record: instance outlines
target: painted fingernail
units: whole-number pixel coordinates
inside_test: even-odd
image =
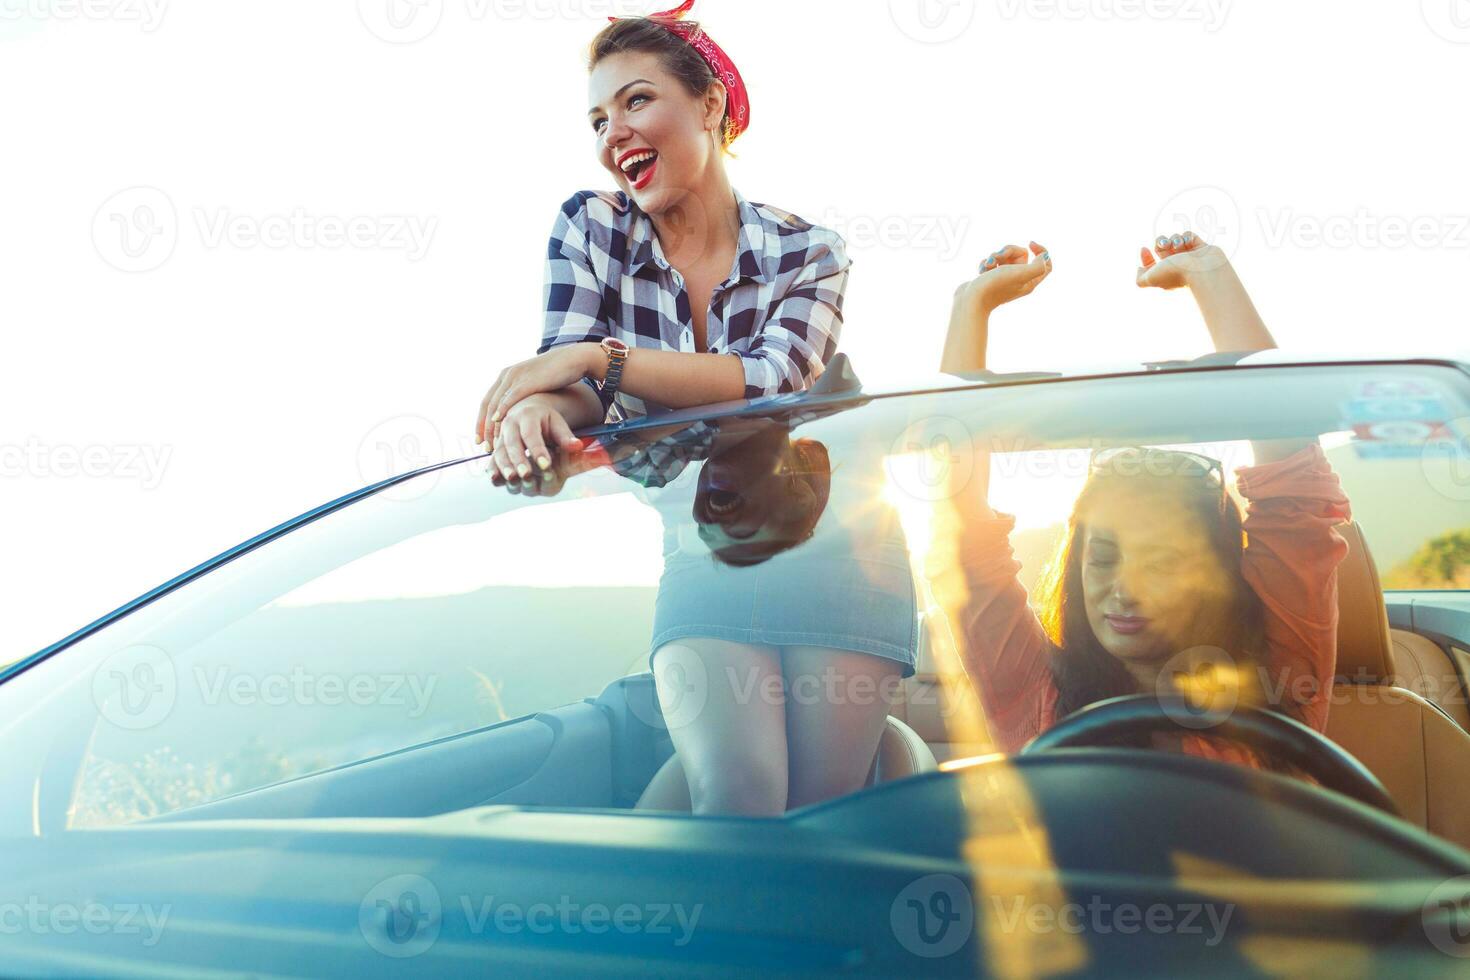
[[[1186,243],[1190,243],[1194,241],[1195,237],[1194,233],[1190,232],[1185,232],[1183,238]]]
[[[550,461],[548,457],[543,455],[537,458],[537,464],[543,471],[550,468]]]
[[[1176,235],[1171,238],[1171,243],[1173,247],[1178,248],[1184,246],[1184,238],[1180,235]]]
[[[1160,249],[1167,249],[1170,245],[1170,238],[1167,236],[1160,236],[1156,241],[1156,247]]]
[[[531,473],[531,467],[527,464],[521,463],[516,466],[516,471],[519,476],[524,478]]]
[[[1043,261],[1049,263],[1050,261],[1049,251],[1043,251],[1040,256]]]

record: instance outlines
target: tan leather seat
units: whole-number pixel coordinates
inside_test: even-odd
[[[937,769],[937,764],[933,754],[920,736],[900,720],[889,716],[870,770],[867,786],[886,782]],[[669,758],[651,780],[636,804],[636,809],[688,812],[692,809],[687,782],[676,753]]]
[[[1442,710],[1461,728],[1470,731],[1470,706],[1455,663],[1443,648],[1432,640],[1406,630],[1392,629],[1390,634],[1393,648],[1394,667],[1396,672],[1396,685],[1416,693]]]
[[[1404,818],[1462,846],[1470,848],[1470,786],[1462,776],[1470,770],[1470,735],[1434,704],[1395,684],[1394,648],[1378,574],[1359,527],[1354,523],[1338,526],[1349,545],[1349,554],[1339,569],[1339,631],[1337,677],[1331,696],[1326,734],[1359,759],[1380,779],[1403,813]]]

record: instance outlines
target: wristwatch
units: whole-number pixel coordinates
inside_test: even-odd
[[[613,338],[604,338],[600,345],[608,358],[608,365],[605,378],[599,385],[599,391],[605,404],[610,403],[615,395],[619,386],[624,365],[631,348],[623,341]]]

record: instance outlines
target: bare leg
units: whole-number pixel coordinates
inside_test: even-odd
[[[674,746],[687,779],[694,814],[778,815],[787,808],[787,753],[784,697],[780,653],[774,648],[707,638],[686,638],[659,647],[653,658],[655,685]]]
[[[866,654],[821,647],[783,647],[782,665],[787,689],[786,728],[789,765],[788,807],[794,808],[856,791],[864,786],[877,749],[902,667],[897,662]]]

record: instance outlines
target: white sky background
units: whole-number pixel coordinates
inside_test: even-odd
[[[531,355],[539,336],[542,252],[558,205],[576,189],[612,186],[595,162],[586,112],[585,45],[609,14],[663,9],[622,0],[293,0],[0,0],[0,84],[5,92],[0,242],[0,662],[31,652],[203,559],[317,504],[396,470],[468,453],[478,400],[503,365]],[[1051,248],[1056,272],[1036,295],[994,318],[991,365],[1001,371],[1200,354],[1208,342],[1188,295],[1140,291],[1132,284],[1139,245],[1186,222],[1226,245],[1282,346],[1305,349],[1435,352],[1466,348],[1470,226],[1464,95],[1470,84],[1470,3],[1465,0],[997,0],[701,1],[695,12],[739,63],[752,93],[753,123],[729,169],[742,193],[844,231],[854,263],[842,344],[866,382],[901,382],[934,370],[953,288],[997,245],[1034,238]],[[265,245],[248,236],[298,212],[310,223],[364,218],[367,247],[331,246],[314,232]],[[146,219],[148,206],[162,235],[124,242],[118,220]],[[384,15],[390,1],[415,18],[396,34]],[[65,452],[83,453],[91,475],[78,474]]]

